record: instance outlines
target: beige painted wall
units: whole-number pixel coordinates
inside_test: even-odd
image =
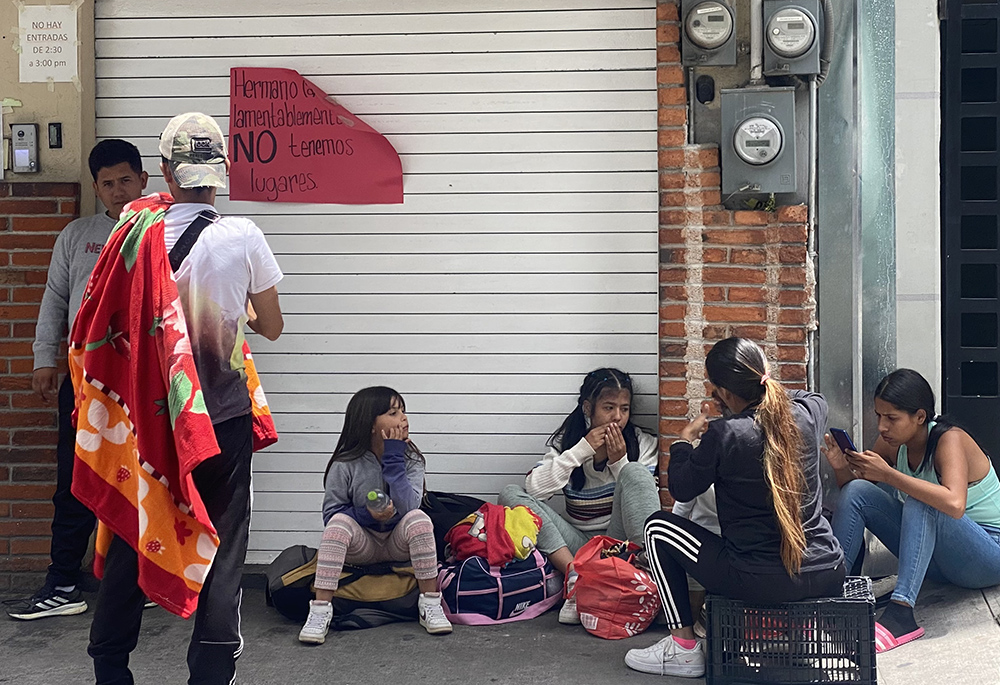
[[[22,101],[23,106],[4,116],[3,138],[10,139],[9,123],[37,123],[39,127],[39,159],[41,171],[34,174],[14,174],[8,170],[3,172],[3,180],[10,182],[54,181],[61,182],[81,182],[83,189],[81,214],[94,213],[95,199],[91,190],[91,180],[86,158],[94,143],[95,89],[94,62],[94,0],[85,0],[78,10],[79,76],[83,89],[80,93],[72,83],[55,83],[52,93],[44,83],[19,83],[19,55],[13,48],[17,39],[18,10],[14,3],[0,1],[0,98],[12,97]],[[63,148],[48,149],[47,127],[50,122],[61,122],[63,127]],[[70,4],[65,0],[54,0],[52,4]],[[31,0],[24,3],[42,5],[38,0]]]

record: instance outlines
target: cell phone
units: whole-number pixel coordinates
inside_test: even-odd
[[[846,453],[847,451],[860,452],[855,446],[849,434],[845,430],[837,428],[830,428],[830,433],[833,438],[842,451]]]

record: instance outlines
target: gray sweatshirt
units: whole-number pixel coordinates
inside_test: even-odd
[[[363,526],[380,531],[392,530],[405,514],[420,507],[424,486],[424,461],[415,455],[407,455],[407,444],[399,440],[385,440],[381,464],[372,452],[368,452],[355,459],[333,461],[326,479],[323,512],[324,525],[337,513],[346,514]],[[395,515],[385,523],[380,523],[373,518],[367,508],[367,494],[373,490],[380,490],[388,494],[395,508]]]
[[[40,308],[33,347],[34,357],[34,368],[55,367],[61,341],[66,339],[81,305],[85,288],[102,249],[117,222],[105,213],[75,220],[66,226],[56,239],[48,271],[46,286]]]

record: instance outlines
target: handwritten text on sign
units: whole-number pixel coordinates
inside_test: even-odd
[[[74,80],[78,73],[77,44],[77,10],[75,6],[65,5],[20,5],[19,10],[20,58],[19,80],[23,83],[52,81],[57,82],[69,82]]]
[[[233,68],[231,72],[230,119],[231,199],[252,201],[355,204],[386,204],[403,202],[402,172],[400,158],[389,141],[343,107],[329,100],[326,94],[294,70],[270,68]]]

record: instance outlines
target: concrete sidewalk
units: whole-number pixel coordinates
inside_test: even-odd
[[[366,631],[331,633],[323,646],[304,646],[297,641],[299,626],[266,607],[261,589],[248,588],[243,599],[243,630],[246,646],[239,663],[238,682],[247,685],[334,683],[349,685],[453,685],[475,683],[510,685],[569,683],[576,685],[600,685],[624,680],[637,683],[699,683],[703,680],[663,678],[634,673],[622,661],[628,648],[647,646],[667,633],[658,625],[643,635],[623,641],[605,641],[589,635],[580,627],[558,625],[555,610],[535,620],[496,627],[457,627],[451,636],[430,637],[416,623],[394,624]],[[1000,683],[1000,630],[994,612],[1000,611],[1000,588],[985,593],[927,584],[918,604],[917,617],[928,633],[918,642],[882,656],[878,659],[879,683],[886,685]],[[91,663],[86,653],[91,611],[81,615],[22,622],[0,617],[0,682],[21,685],[72,685],[93,682]],[[158,608],[145,611],[140,643],[131,660],[138,684],[182,685],[187,677],[185,658],[191,625]]]

